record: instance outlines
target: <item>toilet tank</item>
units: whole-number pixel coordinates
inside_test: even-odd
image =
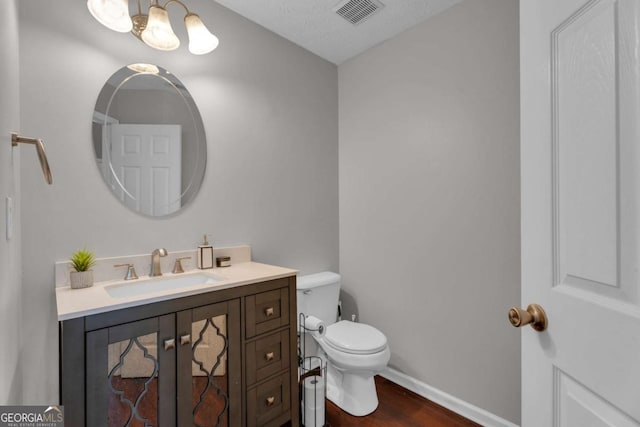
[[[323,272],[304,276],[297,277],[297,302],[298,318],[301,312],[307,315],[312,315],[322,320],[327,326],[336,322],[340,287],[340,275],[332,272]]]

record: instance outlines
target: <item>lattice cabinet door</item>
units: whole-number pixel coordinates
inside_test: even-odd
[[[177,371],[178,409],[178,426],[213,427],[241,426],[241,377],[240,328],[240,302],[238,298],[224,302],[208,305],[177,313],[178,363]]]
[[[121,427],[128,426],[161,427],[176,425],[176,364],[175,313],[163,316],[151,318],[89,332],[86,337],[87,365],[87,374],[86,413],[87,425],[94,426]]]

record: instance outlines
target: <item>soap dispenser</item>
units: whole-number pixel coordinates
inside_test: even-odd
[[[203,238],[202,244],[198,246],[197,255],[197,267],[200,269],[210,269],[214,267],[213,247],[209,244],[206,233]]]

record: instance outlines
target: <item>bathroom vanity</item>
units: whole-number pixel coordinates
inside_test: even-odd
[[[60,286],[56,291],[60,335],[60,399],[65,408],[66,426],[125,426],[131,420],[156,426],[275,426],[299,424],[296,321],[296,279],[294,270],[245,261],[227,268],[164,276],[157,280],[99,283],[88,289],[74,290]],[[202,283],[205,276],[212,280]]]

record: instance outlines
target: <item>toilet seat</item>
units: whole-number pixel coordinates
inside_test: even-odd
[[[387,346],[387,340],[385,335],[375,328],[369,325],[347,321],[340,321],[328,326],[324,338],[325,343],[336,350],[350,354],[374,354],[383,351]]]

